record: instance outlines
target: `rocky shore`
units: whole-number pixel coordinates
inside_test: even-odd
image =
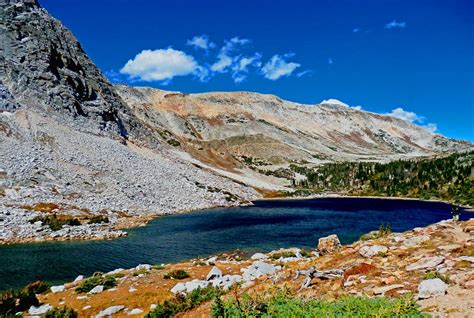
[[[319,298],[334,300],[346,295],[396,298],[412,294],[423,312],[440,317],[474,317],[474,219],[463,222],[444,221],[422,228],[418,228],[402,233],[392,233],[387,229],[369,233],[353,244],[342,247],[336,235],[321,238],[314,250],[303,250],[296,248],[283,249],[265,253],[259,253],[246,257],[238,253],[229,253],[176,264],[158,265],[143,264],[131,269],[118,269],[106,274],[98,274],[104,277],[114,277],[116,285],[107,287],[103,285],[91,286],[89,292],[77,292],[87,279],[81,275],[73,282],[51,288],[49,292],[38,296],[42,303],[41,307],[30,308],[29,315],[39,314],[55,307],[67,306],[75,309],[80,317],[124,317],[131,316],[140,317],[151,311],[164,301],[210,286],[222,289],[230,298],[245,293],[252,295],[269,293],[279,288],[285,288],[297,297],[309,299]],[[212,302],[208,301],[183,314],[187,317],[204,317],[209,315]],[[181,277],[176,273],[187,273]]]

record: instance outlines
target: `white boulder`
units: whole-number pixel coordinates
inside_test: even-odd
[[[115,305],[117,306],[112,306],[105,309],[100,312],[95,316],[96,318],[109,317],[117,313],[125,308],[125,306],[121,305]]]
[[[448,285],[438,278],[434,278],[434,279],[423,280],[418,287],[418,298],[420,299],[424,299],[436,296],[444,295],[445,294],[448,287]]]

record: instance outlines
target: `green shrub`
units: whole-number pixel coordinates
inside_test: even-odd
[[[160,264],[156,264],[152,266],[152,269],[159,270],[165,269],[167,267],[165,266]]]
[[[256,299],[244,294],[240,299],[220,300],[216,300],[213,305],[212,310],[212,317],[273,317],[277,318],[296,317],[312,317],[316,318],[339,317],[428,317],[419,311],[418,305],[411,295],[406,295],[397,299],[390,299],[383,297],[375,298],[348,296],[332,302],[325,300],[304,300],[290,295],[286,292],[282,291],[273,296],[264,300],[262,298]]]
[[[388,236],[389,235],[392,233],[390,224],[384,225],[385,224],[381,224],[378,231],[372,231],[368,233],[361,236],[360,239],[361,240],[363,241],[376,239]]]
[[[28,222],[33,223],[40,221],[45,225],[49,226],[52,231],[57,231],[62,229],[63,225],[76,226],[81,225],[80,221],[76,218],[70,217],[71,216],[66,216],[59,218],[58,218],[56,214],[52,214],[54,215],[40,216],[36,217],[32,219]]]
[[[174,139],[170,139],[166,141],[169,142],[167,143],[173,146],[176,147],[180,146],[180,142]]]
[[[451,283],[450,282],[449,277],[440,273],[436,271],[432,271],[425,274],[422,278],[423,280],[439,278],[440,279],[447,284]]]
[[[18,290],[11,290],[0,293],[0,317],[7,317],[15,315],[18,311],[24,311],[28,309],[32,306],[38,306],[39,302],[36,296],[35,292],[42,290],[44,285],[40,284],[36,284],[36,282]],[[36,287],[36,285],[41,285],[41,287]]]
[[[93,289],[95,287],[99,285],[100,285],[104,286],[104,290],[106,290],[115,287],[117,284],[115,276],[111,275],[105,275],[105,277],[102,273],[98,272],[99,273],[96,273],[92,276],[86,279],[76,288],[76,292],[81,293],[86,293]]]
[[[50,284],[42,281],[35,281],[35,282],[28,284],[24,289],[26,293],[41,294],[46,292],[49,291],[49,290],[51,286]]]
[[[210,286],[205,288],[199,288],[186,295],[177,295],[174,299],[168,300],[159,305],[152,311],[147,314],[144,318],[163,318],[172,317],[176,315],[190,310],[202,303],[216,298],[221,295],[221,290],[214,287]]]
[[[59,308],[55,308],[51,310],[50,310],[45,314],[44,318],[77,318],[77,313],[71,308],[64,306],[66,307]]]
[[[179,270],[174,270],[165,274],[164,277],[166,279],[182,279],[189,278],[190,276],[187,272],[181,269],[177,269]]]
[[[107,216],[97,215],[93,215],[95,216],[90,217],[88,223],[91,224],[105,223],[109,223],[109,220]]]

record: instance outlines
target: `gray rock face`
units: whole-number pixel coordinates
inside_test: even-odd
[[[137,128],[135,118],[128,116],[128,109],[106,78],[88,57],[72,33],[57,20],[53,18],[35,1],[0,1],[0,72],[0,97],[6,96],[6,101],[0,102],[0,110],[9,110],[18,108],[20,104],[27,107],[40,107],[46,111],[55,110],[68,116],[60,115],[64,120],[75,119],[70,121],[78,123],[78,129],[85,128],[102,131],[110,131],[119,136],[126,137],[131,129]]]
[[[418,298],[421,299],[429,298],[431,297],[443,295],[445,294],[448,287],[448,285],[444,283],[441,279],[437,278],[433,279],[423,280],[420,284],[418,288]]]

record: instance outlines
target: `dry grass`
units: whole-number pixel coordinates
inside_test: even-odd
[[[374,265],[366,263],[362,263],[354,266],[344,272],[344,280],[346,280],[349,276],[354,275],[361,275],[359,274],[366,275],[372,273],[378,270],[378,268]]]

